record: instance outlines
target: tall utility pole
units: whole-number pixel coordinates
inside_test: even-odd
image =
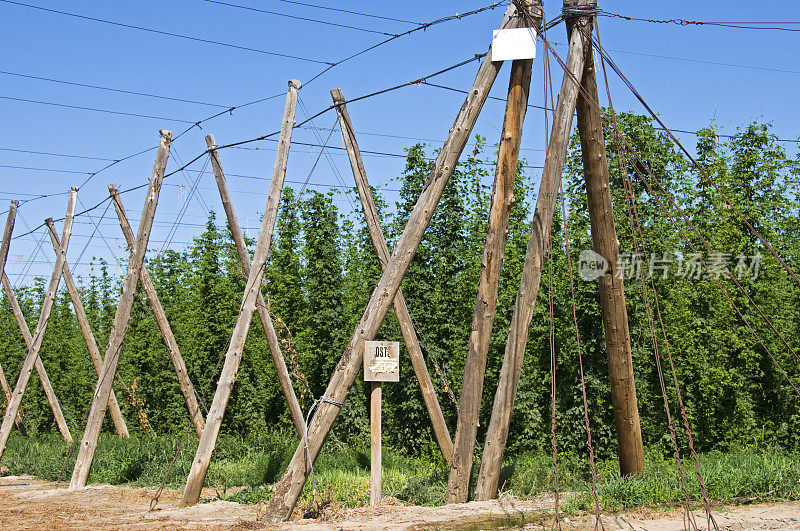
[[[591,46],[586,32],[571,31],[569,41],[569,49],[565,64],[566,68],[555,107],[543,171],[530,231],[522,274],[507,338],[504,356],[482,454],[480,471],[475,492],[476,501],[496,498],[505,449],[532,318],[539,291],[543,264],[557,201],[563,167],[565,162],[579,90],[576,80],[582,77],[586,48]],[[579,5],[586,5],[589,0],[581,0]]]
[[[506,243],[521,141],[523,124],[527,108],[533,59],[517,59],[512,62],[503,128],[501,136],[485,241],[479,275],[478,290],[464,370],[452,459],[445,503],[462,503],[468,500],[469,483],[474,457],[474,451],[483,392],[483,385],[493,324],[495,317],[499,286]],[[518,9],[526,9],[525,13],[518,14],[529,20],[535,9],[537,32],[541,26],[540,1],[525,0],[518,3]],[[527,20],[522,26],[528,26]]]
[[[617,438],[620,471],[624,475],[638,474],[644,467],[643,443],[638,409],[631,351],[631,345],[622,274],[619,268],[619,244],[615,228],[609,181],[609,171],[604,142],[602,116],[600,111],[594,59],[592,46],[585,49],[585,66],[581,84],[582,89],[577,104],[577,126],[580,140],[593,247],[595,252],[603,257],[608,266],[604,274],[599,277],[599,290],[607,353],[611,394]],[[579,26],[591,31],[591,23]]]

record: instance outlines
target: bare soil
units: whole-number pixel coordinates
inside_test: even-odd
[[[28,476],[9,476],[0,478],[0,529],[198,529],[266,529],[256,522],[264,509],[263,504],[252,506],[217,500],[184,509],[177,509],[180,490],[165,489],[155,510],[149,511],[154,489],[94,485],[78,491],[67,491],[66,485],[44,481]],[[296,519],[277,527],[284,530],[347,530],[408,529],[413,530],[436,529],[550,529],[553,519],[551,498],[544,496],[533,500],[519,500],[508,498],[491,501],[433,507],[404,506],[399,501],[389,498],[379,507],[344,509],[328,506],[322,511],[319,519]],[[800,502],[751,505],[715,509],[713,515],[720,529],[737,530],[762,529],[800,529]],[[659,511],[646,509],[619,515],[603,515],[606,530],[679,530],[684,528],[682,511],[676,509]],[[567,529],[594,529],[593,516],[572,516],[562,519],[562,526]],[[700,529],[706,528],[705,514],[698,512],[695,517]],[[202,494],[209,499],[215,498],[215,492],[209,489]]]

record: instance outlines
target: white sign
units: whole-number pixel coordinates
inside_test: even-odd
[[[399,382],[399,342],[377,341],[365,341],[363,361],[364,365],[364,381]]]
[[[494,30],[491,48],[491,61],[500,61],[520,59],[534,59],[536,51],[536,38],[537,34],[535,28],[514,28],[508,29]]]

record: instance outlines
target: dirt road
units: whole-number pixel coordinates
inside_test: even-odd
[[[166,489],[155,511],[148,511],[154,489],[147,489],[98,485],[74,492],[67,491],[65,486],[27,476],[0,477],[0,529],[117,529],[263,529],[256,521],[263,506],[249,506],[219,500],[185,509],[177,509],[180,491]],[[322,520],[295,520],[279,526],[282,530],[399,529],[495,529],[506,528],[549,529],[553,514],[547,511],[550,501],[546,497],[538,500],[514,500],[508,499],[438,507],[412,507],[390,502],[382,507],[325,511]],[[746,506],[714,510],[714,516],[720,529],[738,530],[755,529],[800,529],[800,502]],[[684,529],[681,511],[657,513],[648,510],[625,515],[604,515],[604,522],[607,530],[648,530],[661,531]],[[562,522],[565,529],[593,529],[593,519],[588,517],[571,517]],[[705,528],[705,516],[699,513],[696,518],[701,528]],[[211,499],[215,492],[209,491],[203,494]]]

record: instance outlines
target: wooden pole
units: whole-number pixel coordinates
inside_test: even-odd
[[[401,290],[398,288],[394,301],[394,308],[409,355],[438,444],[445,460],[449,463],[453,452],[453,446],[434,387],[431,380],[407,305]],[[355,136],[353,128],[341,89],[330,90],[337,111],[344,144],[348,154],[371,238],[382,272],[386,268],[390,255],[380,223],[379,218]]]
[[[302,439],[304,435],[305,427],[302,410],[297,399],[285,361],[280,348],[280,343],[270,314],[260,290],[257,294],[256,309],[266,338],[281,387],[287,402],[287,406],[298,436]],[[225,177],[221,165],[220,155],[216,148],[213,135],[207,135],[206,139],[213,170],[215,176],[231,234],[239,255],[243,276],[248,279],[251,268],[251,262],[242,231],[240,227],[226,183]]]
[[[468,501],[469,485],[483,393],[483,385],[493,324],[495,316],[502,265],[507,238],[510,212],[513,200],[513,191],[517,170],[523,123],[526,112],[531,78],[532,59],[512,61],[503,129],[501,135],[498,158],[478,286],[478,290],[463,376],[453,454],[445,499],[447,503],[463,503]]]
[[[18,201],[12,200],[9,207],[5,228],[4,229],[2,243],[0,243],[0,271],[4,272],[9,250],[11,237],[15,222],[16,213],[18,206]]]
[[[12,308],[28,345],[28,351],[20,371],[15,388],[6,410],[0,430],[0,457],[3,453],[12,428],[15,423],[17,414],[31,375],[38,359],[41,367],[40,376],[45,392],[54,414],[57,425],[64,439],[68,442],[72,442],[72,437],[55,394],[50,383],[40,359],[39,354],[61,276],[66,257],[66,250],[69,242],[77,197],[77,189],[73,187],[70,191],[60,247],[56,255],[56,260],[49,284],[42,305],[38,322],[32,339],[26,325],[22,326],[25,322],[21,312],[17,315],[18,306]],[[12,290],[7,290],[9,300],[13,294]]]
[[[81,331],[89,351],[95,370],[99,374],[102,363],[102,358],[84,308],[76,285],[72,276],[67,261],[63,267],[63,278],[72,302]],[[116,397],[112,389],[109,400],[109,411],[118,434],[120,438],[128,438],[129,434]],[[54,250],[58,251],[61,245],[54,225],[52,220],[47,220],[46,224]]]
[[[584,91],[577,101],[577,126],[580,139],[593,246],[595,252],[603,257],[609,266],[605,274],[599,277],[599,291],[605,336],[614,419],[617,436],[620,471],[622,475],[636,474],[644,468],[644,454],[631,351],[631,344],[625,300],[623,276],[619,270],[619,244],[615,228],[609,180],[609,171],[604,142],[602,117],[600,111],[594,60],[591,47],[587,47],[585,54],[586,65],[581,82]],[[591,32],[591,23],[587,20],[587,31]]]
[[[573,79],[580,79],[584,68],[584,50],[590,46],[583,33],[576,31],[570,34],[568,55],[566,61],[567,69],[572,75],[565,73],[558,97],[541,181],[529,237],[522,275],[508,334],[502,366],[484,446],[475,495],[476,501],[496,498],[503,456],[505,448],[532,317],[539,290],[543,262],[547,243],[549,238],[561,180],[579,88]]]
[[[202,434],[205,423],[196,396],[195,390],[188,375],[187,369],[168,321],[146,266],[142,264],[139,280],[144,290],[171,360],[175,369],[181,391],[184,397],[192,423],[199,438]],[[115,185],[111,183],[108,187],[126,242],[131,250],[135,248],[135,238],[123,206],[120,195]]]
[[[262,221],[239,315],[233,330],[215,395],[207,417],[207,423],[199,444],[180,503],[181,507],[194,505],[198,502],[228,401],[235,382],[241,357],[258,297],[276,220],[280,197],[284,183],[298,94],[301,82],[290,79],[276,157]]]
[[[380,504],[382,493],[382,432],[381,419],[382,397],[382,382],[378,381],[371,382],[370,405],[371,460],[370,495],[370,506],[376,506]]]
[[[435,210],[444,189],[452,174],[502,63],[493,61],[487,56],[482,63],[445,142],[432,166],[431,173],[399,239],[392,255],[338,364],[324,396],[328,400],[321,403],[311,422],[308,432],[308,451],[303,443],[299,445],[282,478],[275,486],[262,521],[266,524],[279,522],[289,517],[296,504],[309,473],[308,459],[315,460],[339,412],[339,405],[345,400],[362,364],[364,341],[371,340],[381,325]],[[508,7],[500,28],[515,27],[518,23],[513,5]]]
[[[3,271],[2,282],[3,286],[16,321],[21,332],[27,348],[30,349],[33,342],[33,338],[31,334],[24,316],[14,293],[8,276]],[[60,408],[54,409],[52,404],[57,403],[53,389],[46,371],[40,357],[37,355],[34,365],[47,398],[56,418],[58,418],[57,410],[60,414]],[[19,410],[21,412],[21,404]]]
[[[172,139],[172,131],[160,131],[161,137],[135,241],[124,280],[119,304],[116,311],[89,415],[69,486],[71,490],[83,488],[86,484],[96,448],[117,368],[124,338],[129,325],[134,298],[144,259]]]
[[[5,274],[4,269],[7,259],[10,242],[11,232],[12,234],[15,219],[16,211],[18,207],[18,201],[11,200],[6,225],[4,231],[2,242],[0,246],[0,273]],[[12,394],[10,387],[1,366],[0,367],[0,377],[2,377],[2,383],[7,405],[10,403]],[[17,413],[15,423],[19,431],[24,437],[27,433],[22,419],[23,415],[21,406]]]
[[[0,383],[2,386],[5,398],[6,398],[6,405],[10,402],[12,394],[10,387],[3,371],[2,366],[0,366]],[[20,407],[16,414],[15,424],[18,430],[22,436],[26,436],[27,432],[23,422],[23,417],[22,408]]]

